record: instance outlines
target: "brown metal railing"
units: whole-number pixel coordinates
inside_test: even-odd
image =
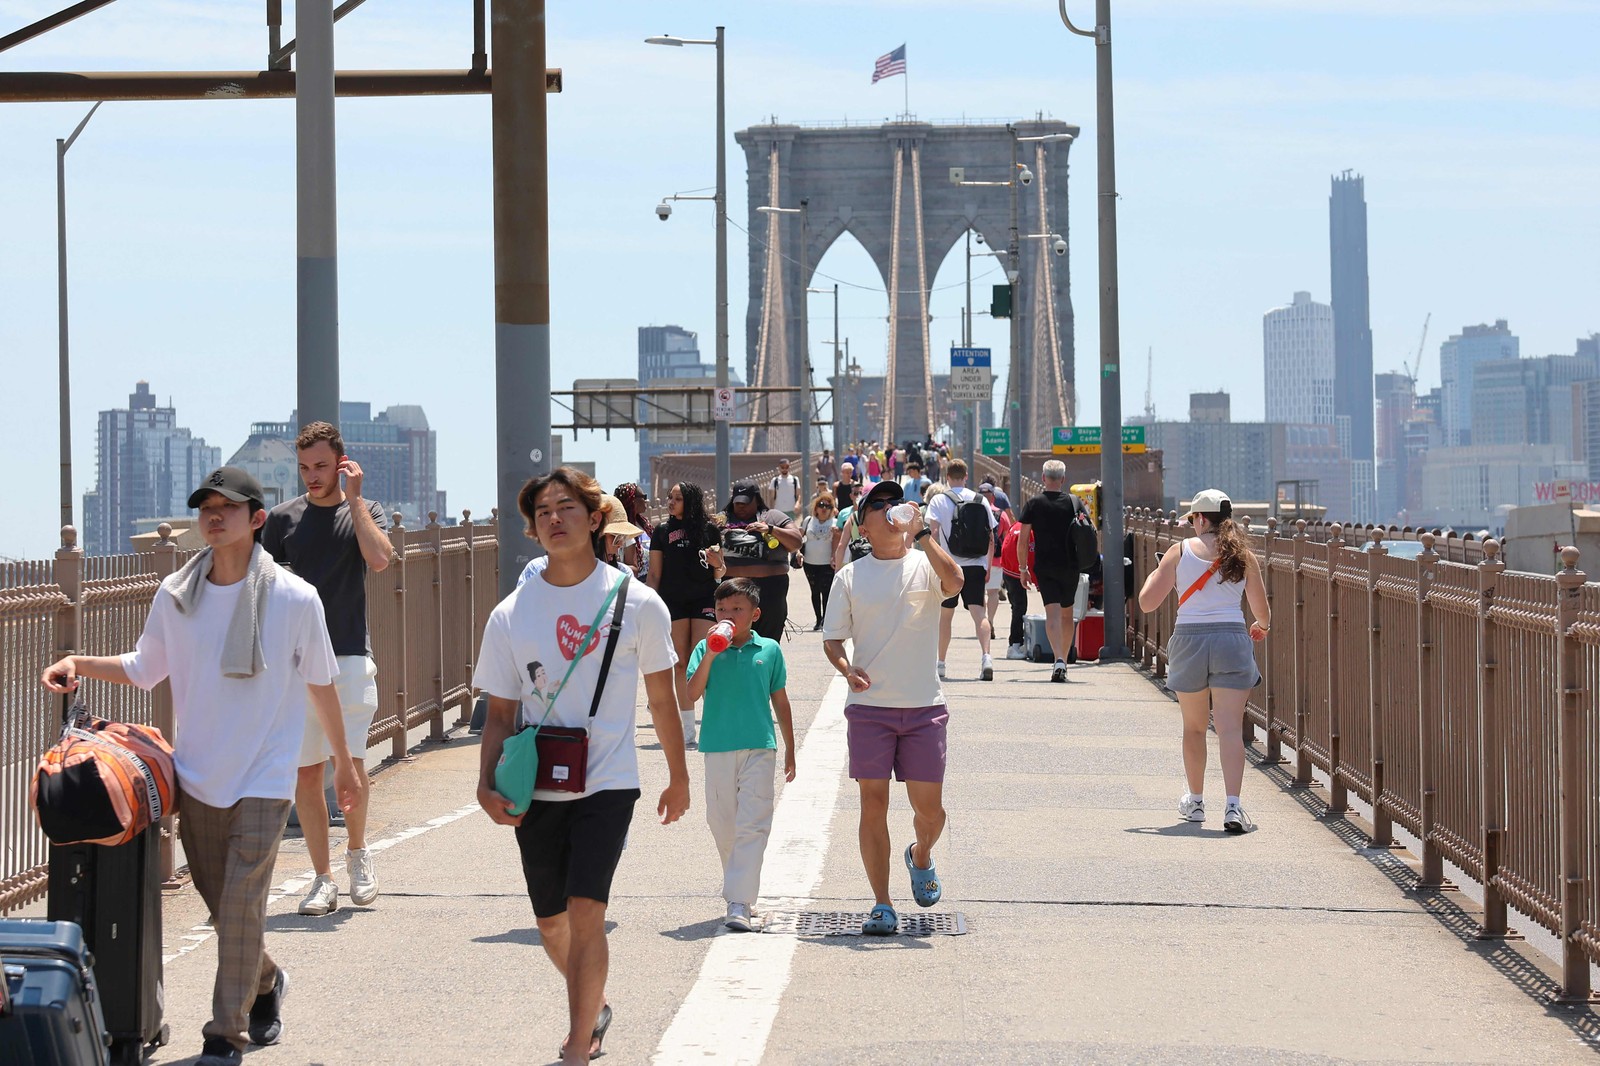
[[[39,684],[39,674],[56,658],[66,653],[113,654],[134,647],[160,581],[189,558],[172,543],[170,527],[161,526],[160,540],[149,554],[110,557],[84,557],[69,526],[54,560],[0,564],[0,912],[8,912],[43,896],[47,887],[47,845],[29,805],[29,789],[36,760],[59,736],[62,704]],[[406,757],[408,731],[427,725],[433,738],[444,735],[446,708],[457,707],[456,725],[470,717],[472,672],[483,627],[498,598],[496,521],[473,523],[468,511],[459,527],[441,527],[433,513],[426,528],[407,530],[396,515],[389,536],[395,554],[390,568],[367,576],[369,632],[378,669],[379,709],[369,733],[369,744],[390,740],[390,760]],[[171,738],[174,733],[170,688],[164,683],[151,692],[86,680],[81,687],[85,702],[95,713],[111,719],[155,725]],[[163,824],[163,878],[173,876],[172,824]]]
[[[1581,999],[1590,993],[1590,963],[1600,963],[1600,713],[1600,585],[1586,582],[1575,547],[1562,550],[1563,570],[1553,576],[1505,572],[1497,541],[1300,521],[1283,535],[1273,519],[1249,538],[1263,569],[1273,616],[1272,633],[1258,650],[1264,682],[1249,698],[1249,721],[1266,730],[1266,756],[1275,761],[1285,745],[1295,749],[1295,780],[1310,785],[1315,767],[1327,774],[1329,812],[1344,811],[1351,793],[1371,805],[1373,844],[1388,845],[1395,823],[1422,841],[1422,885],[1441,886],[1446,858],[1484,888],[1483,935],[1505,936],[1509,908],[1514,908],[1561,939],[1564,994]],[[1162,552],[1193,531],[1170,515],[1130,510],[1136,581],[1143,582]],[[1176,616],[1172,596],[1156,612],[1130,617],[1129,640],[1136,658],[1157,677],[1165,676],[1164,646]],[[1415,559],[1388,555],[1384,544],[1392,539],[1419,539],[1423,550]]]

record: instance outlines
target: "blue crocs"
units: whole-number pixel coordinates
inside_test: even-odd
[[[912,857],[914,845],[907,845],[904,857],[905,863],[909,872],[913,896],[918,905],[925,908],[933,906],[939,902],[942,892],[935,869],[930,860],[930,866],[924,869],[915,866]]]
[[[893,907],[888,904],[877,904],[873,908],[868,919],[863,923],[862,930],[863,935],[876,936],[885,936],[894,935],[898,928],[898,916]]]

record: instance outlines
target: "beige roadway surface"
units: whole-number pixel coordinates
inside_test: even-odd
[[[1363,850],[1349,823],[1316,818],[1317,794],[1292,791],[1278,770],[1248,768],[1244,801],[1260,829],[1241,838],[1223,834],[1217,814],[1203,826],[1178,822],[1174,806],[1182,790],[1177,708],[1155,683],[1126,665],[1074,667],[1069,686],[1048,684],[1048,667],[999,660],[993,683],[974,682],[978,650],[961,618],[951,656],[948,833],[935,853],[948,909],[967,915],[967,936],[801,938],[762,1061],[768,1063],[1593,1063],[1600,1027],[1592,1009],[1549,1006],[1550,966],[1523,945],[1476,944],[1462,898],[1415,896],[1409,855]],[[376,857],[382,894],[371,908],[345,906],[329,918],[299,917],[297,889],[270,905],[268,948],[292,975],[282,1043],[247,1053],[251,1066],[550,1062],[565,1029],[564,990],[538,945],[511,834],[477,811],[397,843]],[[665,768],[641,702],[640,756],[645,788],[612,898],[610,999],[616,1012],[603,1063],[649,1063],[715,939],[723,935],[719,868],[701,804],[699,755],[690,755],[695,807],[682,823],[662,828],[653,815]],[[392,837],[473,803],[478,742],[457,734],[375,777],[371,839]],[[167,896],[166,950],[190,949],[165,968],[171,1043],[153,1062],[192,1062],[209,1007],[216,939],[190,940],[207,915],[192,888]],[[813,910],[864,910],[869,903],[857,853],[855,788],[843,780]],[[809,631],[784,644],[800,743],[833,676]],[[309,872],[303,842],[291,835],[279,854],[277,884]],[[897,856],[910,836],[910,814],[899,788],[890,824]],[[1220,813],[1222,792],[1213,743],[1207,793]],[[842,780],[845,766],[800,764],[799,773]],[[892,882],[903,911],[912,905],[898,859]],[[809,621],[802,582],[794,582],[792,617]]]

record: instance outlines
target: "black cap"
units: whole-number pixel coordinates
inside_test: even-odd
[[[862,505],[878,500],[886,500],[897,502],[904,499],[904,490],[898,482],[890,480],[877,482],[860,501]]]
[[[751,482],[743,481],[734,484],[731,488],[730,502],[754,502],[760,505],[762,500],[757,486]]]
[[[257,479],[241,468],[228,466],[219,468],[210,473],[188,499],[188,507],[197,509],[207,493],[215,492],[235,502],[246,502],[252,500],[264,506],[264,491]]]

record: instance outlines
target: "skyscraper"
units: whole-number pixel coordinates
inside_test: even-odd
[[[1480,363],[1520,358],[1520,340],[1509,329],[1507,320],[1498,318],[1493,325],[1465,326],[1460,334],[1453,335],[1440,346],[1441,384],[1440,422],[1445,446],[1463,446],[1476,443],[1472,438],[1472,410],[1475,369]]]
[[[174,407],[160,407],[147,382],[139,380],[126,408],[101,411],[98,418],[96,488],[83,494],[83,545],[91,555],[119,554],[131,550],[127,539],[135,533],[137,519],[169,517],[188,514],[187,498],[206,473],[221,464],[220,450],[193,436],[188,428],[177,427]]]
[[[1363,178],[1348,170],[1332,179],[1330,202],[1330,248],[1334,359],[1334,415],[1349,417],[1349,459],[1374,460],[1374,412],[1373,346],[1370,326],[1367,225]]]
[[[638,385],[645,388],[653,383],[665,386],[707,386],[716,384],[714,364],[702,362],[696,333],[675,325],[638,327]],[[640,461],[640,484],[649,485],[651,478],[651,456],[667,453],[709,453],[715,450],[714,431],[707,429],[639,429]],[[671,415],[688,416],[689,401],[679,398],[658,397],[650,406],[640,403],[639,418],[661,420]],[[731,433],[735,450],[739,447],[743,430],[735,430]],[[734,387],[743,384],[735,373],[729,380]]]
[[[1333,318],[1329,306],[1314,302],[1309,292],[1295,292],[1292,304],[1271,310],[1264,315],[1263,328],[1265,383],[1265,415],[1268,422],[1307,424],[1332,424],[1335,416],[1335,380]]]

